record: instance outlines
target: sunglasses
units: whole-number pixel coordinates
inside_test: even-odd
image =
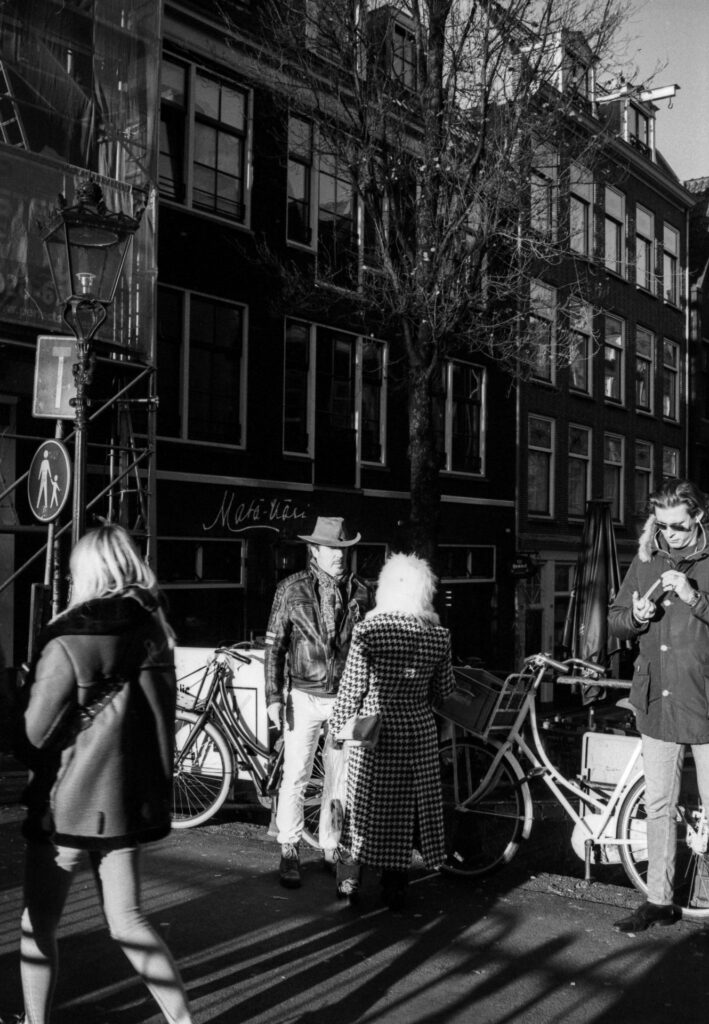
[[[696,521],[690,525],[676,524],[656,522],[656,528],[661,531],[671,530],[675,532],[690,532],[696,528],[697,524]]]

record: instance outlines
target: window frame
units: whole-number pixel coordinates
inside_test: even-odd
[[[625,279],[627,271],[626,232],[626,197],[624,193],[612,186],[606,185],[604,189],[604,264],[607,271]],[[620,202],[620,213],[616,214],[609,211],[609,200],[610,196],[616,196]],[[614,227],[615,237],[614,254],[612,258],[609,253],[609,226]]]
[[[653,212],[639,204],[636,204],[635,229],[635,283],[637,287],[652,294],[656,293],[656,269],[654,264],[655,248],[655,216]],[[639,269],[641,265],[640,254],[640,243],[644,244],[644,250],[647,262],[644,282],[639,279]],[[649,220],[649,229],[647,233],[639,227],[641,215],[646,216]]]
[[[467,576],[440,576],[440,584],[466,584],[495,583],[497,576],[497,546],[493,544],[444,543],[439,545],[439,552],[449,551],[453,549],[460,549],[466,551]],[[491,553],[492,569],[491,574],[473,575],[473,554],[478,551]]]
[[[587,258],[591,257],[593,253],[593,194],[594,186],[592,173],[582,165],[572,162],[569,168],[569,248],[575,255]],[[578,204],[581,214],[582,225],[580,231],[574,228],[574,203]],[[582,236],[582,244],[580,248],[575,245],[575,237]]]
[[[288,245],[302,246],[310,251],[313,247],[313,237],[315,233],[315,192],[318,175],[316,171],[316,125],[310,120],[293,113],[289,113],[287,126],[286,213],[285,221],[286,225],[286,241]],[[290,184],[291,167],[292,163],[304,168],[307,182],[306,195],[302,201],[307,205],[307,221],[303,226],[303,239],[291,237],[291,199]],[[302,156],[291,146],[291,125],[296,121],[308,126],[310,130],[310,147],[309,158]]]
[[[625,465],[626,461],[625,438],[621,435],[609,431],[603,433],[603,494],[604,500],[609,501],[613,507],[614,499],[608,495],[606,487],[608,467],[612,467],[618,482],[618,515],[613,514],[614,510],[611,508],[613,521],[622,523],[624,519],[625,505]],[[611,440],[619,442],[621,455],[619,461],[611,461],[608,457],[607,445]]]
[[[182,104],[173,103],[161,95],[159,116],[162,127],[164,109],[182,110],[182,145],[181,162],[182,180],[180,184],[183,193],[182,197],[162,194],[159,201],[170,204],[175,204],[196,214],[250,230],[253,169],[253,90],[247,85],[236,79],[217,73],[195,61],[185,60],[167,50],[163,55],[162,65],[166,63],[184,70],[185,92]],[[195,156],[197,124],[222,125],[218,130],[223,134],[243,140],[243,149],[241,175],[243,197],[239,204],[243,209],[243,217],[232,216],[222,210],[210,209],[194,202],[195,180]],[[217,121],[196,110],[196,90],[199,76],[244,95],[244,126],[243,133],[224,122]]]
[[[567,457],[569,465],[573,462],[585,463],[585,479],[583,507],[580,511],[572,510],[571,505],[571,488],[567,487],[567,511],[569,518],[582,519],[585,514],[587,502],[591,493],[593,460],[593,429],[585,424],[568,423],[567,441]],[[587,436],[587,446],[585,455],[572,452],[571,435],[572,430],[582,431]],[[572,475],[569,471],[569,481]]]
[[[663,247],[662,278],[663,298],[666,303],[678,307],[683,296],[683,281],[681,269],[680,250],[681,234],[679,230],[667,222],[663,222]],[[669,249],[668,244],[668,239],[674,239],[676,243],[676,249]]]
[[[297,458],[314,458],[315,413],[315,404],[313,399],[315,386],[315,331],[312,323],[293,317],[284,317],[283,347],[283,377],[281,439],[282,455]],[[287,382],[288,334],[289,324],[304,328],[307,334],[307,353],[308,365],[305,380],[306,391],[303,403],[306,411],[305,420],[307,439],[307,444],[303,450],[287,447],[286,438],[287,410],[286,406],[288,393]]]
[[[547,373],[538,372],[537,368],[540,364],[540,359],[535,359],[533,363],[532,376],[536,382],[552,385],[556,384],[556,348],[557,344],[556,315],[557,296],[556,289],[542,281],[534,279],[530,282],[529,323],[530,329],[533,321],[540,325],[545,325],[548,333],[548,358],[546,362],[548,369]],[[541,348],[535,345],[535,351],[541,351]]]
[[[487,368],[468,361],[456,359],[446,359],[441,368],[441,390],[438,396],[438,417],[443,429],[437,433],[444,446],[439,451],[441,458],[441,472],[472,478],[483,478],[486,473],[487,396],[488,386],[488,377]],[[480,393],[478,433],[479,437],[479,452],[478,456],[480,467],[478,471],[456,468],[453,464],[453,430],[455,414],[454,403],[454,386],[453,375],[457,366],[463,367],[478,376],[478,389]]]
[[[360,466],[387,466],[387,446],[388,442],[387,419],[388,397],[388,369],[389,347],[387,343],[375,338],[358,336],[356,356],[357,373],[356,386],[356,409],[357,455]],[[376,345],[381,351],[381,379],[378,402],[379,410],[379,440],[380,456],[379,460],[365,459],[362,454],[364,434],[365,363],[365,349],[366,345]]]
[[[680,449],[673,446],[662,445],[662,473],[663,477],[681,477],[681,453]]]
[[[681,389],[682,353],[680,344],[672,339],[662,338],[662,412],[663,420],[674,423],[679,423],[681,416]],[[666,411],[665,400],[668,394],[666,387],[667,380],[672,382],[670,398],[670,411]],[[666,361],[666,352],[670,346],[676,356],[676,362],[672,364]],[[674,404],[674,415],[671,408]]]
[[[570,337],[581,339],[585,352],[581,361],[586,366],[585,381],[585,387],[573,382],[574,367],[578,361],[570,352],[569,361],[569,389],[576,393],[591,396],[593,395],[593,311],[590,304],[578,301],[571,304],[568,311]]]
[[[649,415],[654,414],[655,400],[656,358],[656,334],[636,323],[635,340],[635,358],[636,362],[635,385],[635,407],[639,412]],[[640,363],[644,363],[648,368],[647,386],[648,390],[648,405],[642,405],[639,396],[639,378],[637,370]],[[640,334],[647,336],[650,349],[650,355],[641,354],[639,350]]]
[[[648,496],[654,489],[654,446],[652,442],[641,438],[636,438],[634,446],[633,502],[635,514],[640,515],[645,514]],[[641,465],[638,459],[638,450],[642,447],[648,451],[647,465]],[[646,480],[643,489],[644,498],[642,504],[638,499],[639,488],[638,483],[640,478]]]
[[[539,237],[550,241],[556,239],[558,230],[558,187],[559,161],[557,152],[550,147],[542,144],[535,147],[529,174],[529,221],[530,231]],[[540,167],[541,157],[545,163]]]
[[[624,407],[626,403],[625,395],[626,327],[625,321],[614,314],[604,313],[603,353],[604,357],[604,382],[603,393],[605,402],[611,404]],[[619,352],[618,361],[618,397],[608,393],[608,382],[611,378],[606,369],[608,365],[607,354],[609,350]],[[618,335],[621,341],[617,344],[609,340],[608,323],[609,319],[616,322],[621,326]]]
[[[247,397],[249,314],[249,307],[244,303],[232,301],[196,290],[185,289],[161,282],[158,289],[181,295],[181,332],[177,364],[179,380],[179,430],[177,434],[165,434],[158,432],[158,437],[174,442],[244,451],[247,447]],[[207,440],[193,436],[190,431],[190,410],[193,391],[190,385],[190,362],[192,346],[191,328],[192,298],[222,306],[232,307],[241,311],[240,357],[238,364],[239,387],[238,391],[239,415],[238,422],[239,442]]]
[[[535,413],[529,413],[527,420],[527,485],[526,489],[527,509],[527,515],[531,518],[552,519],[555,513],[555,475],[556,453],[556,419]],[[546,456],[548,469],[547,494],[547,510],[531,509],[530,502],[529,471],[531,463],[530,454],[534,452],[543,452]],[[549,431],[550,439],[548,448],[543,448],[531,443],[531,424],[533,420],[550,425]]]

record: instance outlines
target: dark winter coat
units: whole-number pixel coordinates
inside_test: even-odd
[[[432,707],[445,699],[454,689],[449,631],[439,626],[421,624],[414,616],[378,612],[355,628],[348,658],[329,726],[335,736],[354,713],[372,714],[382,709],[384,715],[379,741],[374,750],[352,747],[349,755],[346,812],[341,842],[358,862],[403,871],[409,867],[417,828],[416,844],[426,865],[434,868],[444,860],[443,814],[437,726]]]
[[[172,650],[158,615],[136,597],[123,595],[94,600],[71,609],[50,625],[40,640],[40,653],[31,675],[25,726],[30,752],[31,779],[27,795],[29,816],[24,832],[32,839],[49,834],[60,845],[101,849],[116,848],[160,838],[169,832],[176,688]],[[119,687],[86,728],[75,732],[78,706],[92,707],[98,693],[105,693],[110,682]]]
[[[639,652],[635,662],[630,701],[635,709],[638,731],[656,739],[679,743],[709,743],[709,550],[702,530],[697,551],[684,555],[681,550],[669,550],[656,542],[639,553],[632,562],[609,613],[609,631],[620,639],[638,640]],[[632,595],[635,590],[641,597],[663,573],[671,569],[684,573],[699,594],[699,601],[692,608],[671,592],[662,593],[660,588],[651,596],[656,602],[656,613],[651,622],[639,625],[632,616]]]
[[[331,639],[322,617],[315,578],[310,569],[289,576],[279,583],[274,598],[266,636],[265,676],[267,704],[283,702],[288,680],[292,686],[318,696],[335,695],[345,665],[353,628],[363,617],[372,604],[370,589],[353,575],[346,582],[346,598],[344,612],[337,636]]]

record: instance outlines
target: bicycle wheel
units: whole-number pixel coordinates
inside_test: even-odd
[[[204,723],[186,748],[191,727],[199,719],[196,714],[178,708],[176,713],[174,767],[172,797],[172,826],[177,829],[192,827],[203,823],[213,816],[226,800],[233,777],[233,764],[229,745],[222,732],[211,723]]]
[[[509,863],[517,851],[522,840],[528,837],[532,824],[532,804],[530,792],[519,763],[507,753],[499,763],[488,787],[472,805],[460,807],[474,792],[491,767],[499,748],[480,739],[466,738],[442,745],[439,752],[442,776],[447,859],[441,870],[453,875],[472,877],[490,873]]]
[[[677,831],[674,902],[686,920],[706,921],[709,917],[709,857],[706,850],[706,835],[702,843],[701,831],[706,828],[706,820],[691,772],[684,771],[677,812]],[[628,842],[619,846],[621,861],[629,880],[643,895],[647,895],[647,873],[648,861],[647,838],[647,818],[645,804],[645,779],[640,777],[633,785],[622,803],[618,816],[617,837]]]

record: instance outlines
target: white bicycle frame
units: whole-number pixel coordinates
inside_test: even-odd
[[[536,694],[547,665],[541,664],[536,670],[536,678],[524,700],[505,741],[497,741],[472,732],[489,745],[498,748],[490,767],[476,789],[459,807],[471,808],[490,785],[503,758],[507,755],[511,762],[519,785],[539,776],[573,822],[587,834],[584,843],[585,881],[591,881],[591,862],[594,847],[629,845],[631,841],[618,837],[615,823],[620,805],[634,783],[643,773],[637,766],[641,751],[640,737],[612,792],[608,793],[595,789],[591,783],[584,781],[583,788],[576,782],[569,779],[550,761],[539,733],[536,711]],[[570,802],[566,793],[594,812],[593,825]],[[529,836],[533,822],[533,810],[526,808],[523,839]],[[599,679],[600,685],[627,690],[630,684],[622,681]],[[593,680],[576,677],[558,677],[558,681],[567,684],[588,684]],[[531,771],[525,772],[517,756],[518,750],[531,765]],[[531,744],[523,734],[523,725],[528,718],[531,726]],[[454,758],[454,785],[458,790],[457,758]],[[453,731],[453,743],[457,742]]]

